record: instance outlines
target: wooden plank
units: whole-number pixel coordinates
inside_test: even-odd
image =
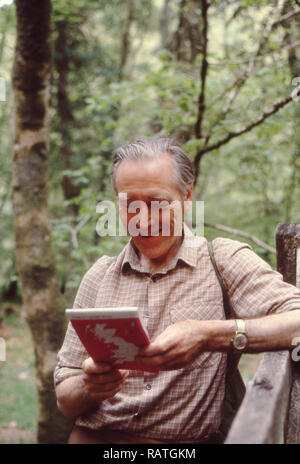
[[[300,287],[300,246],[297,250],[296,261],[296,285],[299,289]]]
[[[300,246],[300,223],[288,223],[286,224],[278,224],[275,234],[276,236],[277,265],[277,269],[283,276],[283,280],[293,285],[296,285],[296,277],[298,273],[298,269],[296,267],[296,260],[299,266],[299,262],[296,258],[298,254],[298,249]]]
[[[289,401],[289,397],[291,385],[291,368],[290,353],[287,351],[278,351],[264,354],[262,361],[260,363],[252,384],[246,393],[245,397],[238,413],[233,423],[227,438],[224,444],[260,444],[267,443],[271,444],[280,443],[283,437],[283,428]]]
[[[300,442],[300,385],[300,367],[299,362],[292,362],[292,386],[290,395],[290,399],[287,417],[286,419],[285,436],[284,440],[286,444],[299,444]]]
[[[290,223],[288,224],[278,224],[276,231],[277,265],[278,271],[282,273],[284,281],[288,282],[300,288],[300,223]],[[288,444],[300,444],[300,366],[300,362],[291,361],[292,382],[290,396],[289,406],[286,419],[286,423],[284,433],[284,441]]]
[[[292,362],[292,377],[293,381],[292,386],[290,397],[290,401],[285,430],[285,443],[290,444],[300,444],[300,415],[299,411],[300,407],[300,365],[299,361],[296,362]],[[298,246],[296,256],[296,286],[300,289],[300,248]]]

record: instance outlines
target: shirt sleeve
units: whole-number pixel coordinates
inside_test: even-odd
[[[216,238],[213,243],[215,258],[218,268],[223,279],[234,314],[239,318],[247,318],[262,317],[266,315],[300,309],[300,289],[283,281],[282,275],[278,272],[256,254],[248,244],[224,238]]]
[[[72,376],[81,374],[81,366],[83,361],[89,357],[89,355],[77,335],[71,323],[69,322],[63,344],[57,355],[57,359],[58,361],[54,371],[54,384],[55,386],[67,378]],[[94,308],[99,285],[112,259],[107,256],[103,256],[87,271],[82,280],[76,295],[73,307],[74,309],[83,308]]]

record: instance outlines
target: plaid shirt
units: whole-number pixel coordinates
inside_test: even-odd
[[[187,319],[208,320],[220,320],[225,319],[221,289],[209,256],[206,239],[194,236],[185,226],[184,239],[177,255],[166,267],[151,275],[141,262],[131,241],[115,259],[104,255],[90,268],[83,278],[74,303],[74,308],[94,307],[135,306],[139,308],[152,341],[171,324]],[[224,395],[227,354],[222,352],[201,352],[188,367],[156,374],[144,372],[132,371],[120,391],[112,398],[102,401],[97,409],[77,418],[75,424],[97,430],[104,427],[154,439],[169,440],[180,442],[196,442],[208,439],[219,427],[221,416],[221,408]],[[237,317],[245,319],[293,310],[300,308],[300,292],[297,288],[282,281],[282,276],[254,253],[248,244],[224,238],[216,238],[213,242],[215,259],[227,290],[231,305]],[[58,362],[54,374],[55,384],[81,372],[80,365],[89,356],[69,323],[63,345],[58,354]]]

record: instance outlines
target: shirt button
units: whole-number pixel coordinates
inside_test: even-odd
[[[151,384],[147,384],[146,387],[147,390],[151,390],[152,387]]]

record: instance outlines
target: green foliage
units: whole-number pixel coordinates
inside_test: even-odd
[[[63,24],[66,35],[65,53],[68,63],[65,85],[72,119],[62,123],[57,111],[60,96],[58,90],[59,76],[54,54],[49,167],[50,203],[52,218],[52,236],[60,282],[70,304],[83,274],[97,258],[104,254],[116,255],[129,238],[100,238],[96,232],[97,217],[96,206],[101,199],[114,199],[110,183],[110,175],[112,152],[116,146],[135,138],[157,134],[174,137],[181,141],[190,157],[194,159],[199,149],[223,139],[228,133],[240,130],[255,120],[293,90],[285,41],[285,31],[282,26],[275,29],[252,70],[230,105],[230,111],[225,111],[234,85],[247,69],[274,9],[274,2],[268,0],[235,2],[225,1],[212,2],[209,11],[209,30],[208,71],[205,90],[205,110],[203,122],[203,138],[196,140],[194,128],[197,116],[200,87],[200,73],[203,57],[201,49],[194,63],[178,62],[174,53],[161,47],[160,32],[163,0],[135,2],[129,33],[129,50],[124,73],[120,80],[120,69],[123,41],[130,2],[115,0],[68,1],[58,0],[53,3],[53,41],[57,41],[59,25]],[[299,146],[295,129],[299,116],[293,103],[268,119],[255,129],[204,155],[194,197],[205,201],[205,221],[212,223],[219,223],[249,232],[274,246],[274,231],[277,223],[287,220],[300,221],[297,200],[300,186],[294,182]],[[1,272],[0,289],[7,287],[10,280],[17,278],[13,259],[12,208],[10,200],[11,164],[10,160],[9,105],[0,102],[0,129],[1,133],[0,160],[1,184],[0,190],[1,252]],[[14,23],[14,7],[1,8],[0,22],[3,52],[0,57],[4,75],[8,80],[13,59]],[[169,41],[173,41],[178,22],[179,2],[169,2]],[[63,176],[67,176],[80,193],[66,201],[61,185]],[[71,154],[70,164],[66,169],[62,157],[62,149],[67,144]],[[252,244],[258,253],[275,266],[275,258]],[[230,236],[222,232],[207,228],[206,233],[209,239],[217,235]],[[70,211],[72,206],[77,208],[75,217]],[[195,20],[200,21],[201,15],[197,15]]]
[[[6,363],[1,363],[0,374],[0,401],[1,405],[0,414],[0,428],[5,429],[11,427],[22,430],[26,430],[28,434],[32,435],[34,443],[34,432],[36,432],[37,408],[37,393],[35,383],[34,354],[29,328],[14,315],[9,315],[4,319],[4,323],[10,334],[6,342]]]

